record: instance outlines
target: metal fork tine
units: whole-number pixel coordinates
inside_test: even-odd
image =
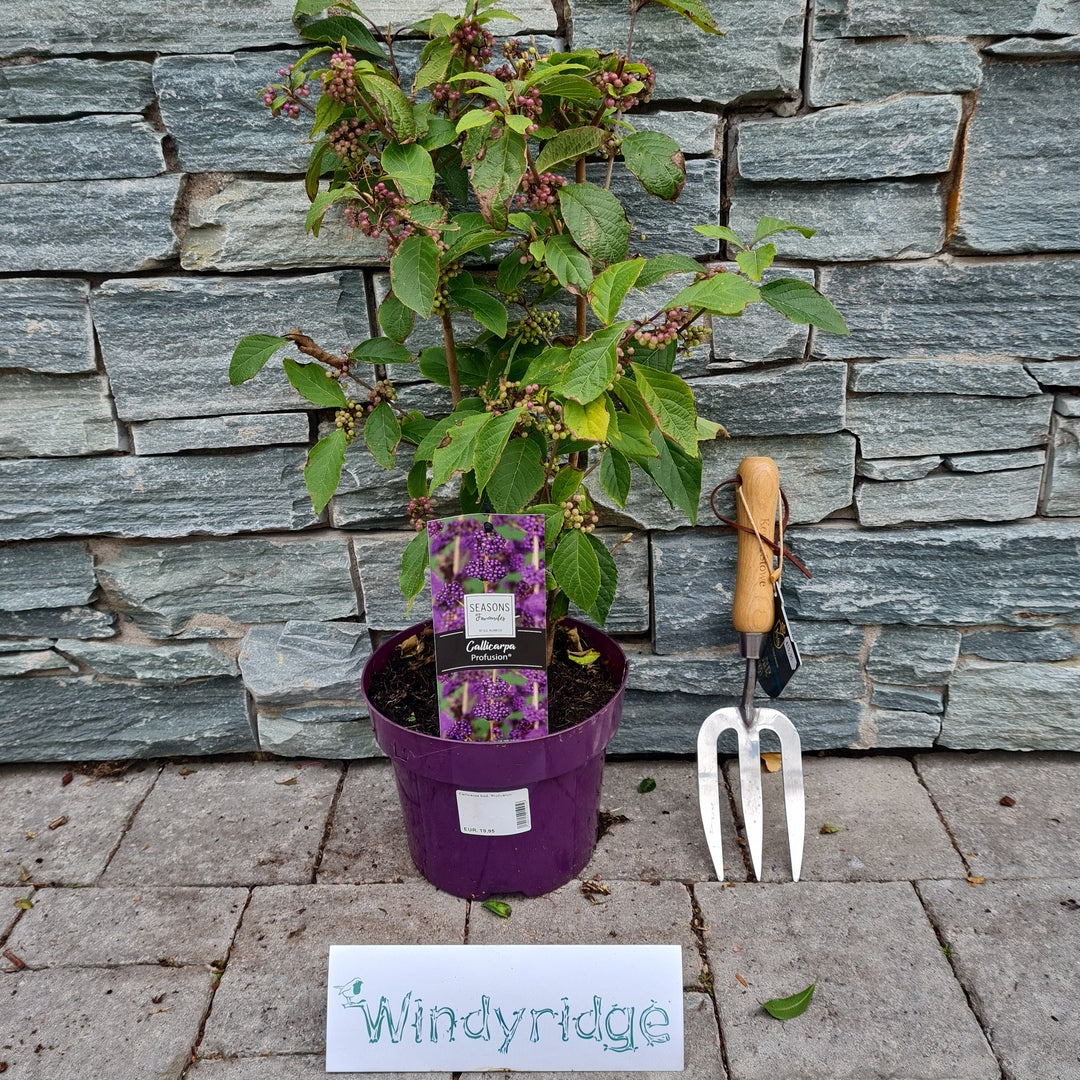
[[[762,847],[763,841],[763,806],[760,767],[760,747],[757,726],[747,728],[741,724],[738,730],[740,792],[743,820],[755,878],[761,880]]]
[[[704,722],[699,732],[697,747],[699,802],[704,832],[718,881],[724,881],[724,868],[722,846],[722,829],[720,812],[719,775],[719,764],[716,745],[719,735],[730,723],[724,714],[732,711],[720,709],[713,712]]]
[[[779,711],[769,710],[775,714],[770,719],[770,726],[780,739],[782,755],[782,766],[785,800],[785,808],[790,858],[793,881],[799,881],[804,844],[805,824],[805,802],[800,738],[796,729],[788,717]]]

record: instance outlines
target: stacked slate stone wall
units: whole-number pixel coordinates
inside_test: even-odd
[[[690,229],[714,221],[746,234],[761,213],[818,227],[813,240],[783,234],[777,272],[816,281],[848,318],[850,338],[809,332],[761,312],[715,322],[713,341],[681,363],[707,415],[726,424],[731,440],[704,447],[705,498],[694,529],[642,483],[623,510],[607,507],[605,537],[634,536],[619,552],[623,586],[610,622],[633,658],[629,697],[614,751],[690,752],[702,717],[736,696],[742,668],[729,624],[735,541],[712,518],[706,495],[748,453],[774,456],[792,507],[790,543],[815,575],[784,574],[805,664],[782,700],[810,747],[932,747],[1080,748],[1080,138],[1080,8],[1025,0],[816,0],[729,0],[718,12],[727,37],[707,37],[660,6],[642,11],[634,51],[660,70],[659,92],[640,122],[676,134],[688,152],[688,181],[677,209],[624,188],[640,252],[679,249],[712,263],[732,256]],[[298,51],[288,0],[146,6],[127,0],[69,8],[43,0],[13,0],[0,36],[0,434],[0,759],[24,760],[247,751],[344,756],[375,754],[358,695],[359,670],[378,636],[410,622],[396,587],[396,562],[408,535],[404,468],[388,474],[355,447],[340,495],[317,517],[305,493],[301,469],[321,421],[270,368],[242,389],[228,385],[227,360],[241,335],[301,328],[332,349],[369,337],[374,304],[387,286],[379,245],[331,224],[317,240],[303,233],[303,125],[270,119],[257,94]],[[521,30],[579,46],[608,46],[626,32],[625,0],[579,0],[558,15],[542,0],[526,0]],[[404,379],[400,400],[437,405],[444,391]],[[421,10],[380,0],[375,19],[403,24]]]

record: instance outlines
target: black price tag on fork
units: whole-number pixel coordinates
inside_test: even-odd
[[[790,631],[779,583],[774,583],[774,626],[767,636],[762,654],[757,661],[756,670],[758,684],[767,695],[774,698],[778,697],[801,664],[801,657]]]

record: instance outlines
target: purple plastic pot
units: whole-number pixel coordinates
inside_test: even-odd
[[[438,888],[462,898],[482,899],[493,893],[544,894],[566,883],[586,865],[595,846],[605,749],[617,731],[628,670],[626,655],[610,637],[592,626],[584,627],[590,646],[597,649],[620,684],[617,692],[604,708],[573,728],[532,740],[501,743],[463,743],[413,732],[392,722],[371,705],[369,693],[373,678],[386,666],[396,645],[423,627],[421,623],[394,636],[376,650],[363,669],[362,684],[378,744],[393,763],[412,859],[423,876]],[[458,792],[475,793],[509,792],[527,789],[530,829],[510,835],[477,835],[460,831]],[[466,795],[465,799],[475,804],[479,799]]]

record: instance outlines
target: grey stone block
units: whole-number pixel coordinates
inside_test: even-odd
[[[90,601],[96,588],[92,557],[85,544],[78,542],[27,544],[0,548],[0,609],[8,611],[25,611],[34,609],[86,604]]]
[[[809,882],[896,881],[964,877],[964,865],[939,818],[932,801],[908,760],[890,756],[857,757],[806,757],[803,762],[807,812],[802,880]],[[791,880],[785,818],[782,773],[761,772],[764,818],[762,880],[769,882]],[[724,771],[731,787],[736,811],[742,815],[738,761],[726,762]],[[823,825],[835,826],[839,832],[821,833]],[[896,807],[904,807],[903,822],[897,820]]]
[[[11,653],[0,652],[0,677],[14,676],[37,671],[54,671],[63,670],[74,672],[78,670],[77,666],[50,649],[40,651],[19,651]]]
[[[999,1068],[951,970],[911,885],[899,881],[747,885],[724,889],[720,883],[702,883],[694,889],[705,923],[705,938],[728,1060],[738,1064],[737,1077],[754,1080],[785,1074],[794,1059],[804,1080],[835,1080],[874,1075],[947,1076],[952,1080],[997,1080]],[[779,1025],[758,1003],[801,990],[817,979],[813,1002],[802,1016]],[[905,1003],[903,1009],[882,1009],[882,984]],[[845,834],[822,838],[832,842]]]
[[[1046,451],[1039,449],[1028,450],[954,455],[946,455],[945,461],[947,468],[956,472],[992,472],[1013,469],[1019,469],[1044,466],[1046,459]]]
[[[353,443],[347,453],[338,488],[329,505],[331,523],[338,528],[372,529],[399,526],[408,528],[407,510],[410,499],[407,488],[407,476],[412,464],[412,447],[404,444],[399,448],[394,469],[387,470],[378,464],[362,442]],[[439,515],[456,513],[456,497],[452,486],[435,492]],[[398,407],[409,409],[417,406],[408,402],[406,394],[399,394]]]
[[[367,720],[356,719],[356,714],[365,712],[361,704],[354,708],[325,706],[308,709],[286,709],[284,713],[260,712],[256,717],[260,749],[283,757],[352,760],[381,756]],[[340,720],[327,718],[341,715],[345,718]],[[298,719],[297,712],[306,714]]]
[[[774,360],[793,359],[802,360],[805,356],[808,337],[808,326],[793,324],[763,303],[750,306],[738,317],[713,317],[712,322],[712,350],[715,360],[726,366],[740,366]],[[814,284],[815,273],[807,268],[770,268],[763,276],[765,283],[780,277],[791,277]]]
[[[1065,416],[1074,417],[1080,416],[1080,397],[1073,395],[1057,394],[1055,398],[1054,410],[1057,414]]]
[[[752,237],[758,217],[769,216],[819,230],[810,240],[793,231],[770,237],[781,257],[832,261],[927,257],[940,251],[945,242],[945,199],[939,180],[854,182],[841,180],[821,183],[753,183],[737,180],[731,197],[730,227],[741,236]]]
[[[901,626],[885,626],[872,644],[866,663],[867,673],[877,680],[911,686],[934,686],[948,682],[956,665],[961,638],[958,630]]]
[[[765,0],[756,4],[731,4],[718,14],[719,27],[727,33],[723,38],[704,34],[687,21],[655,5],[643,11],[635,23],[634,57],[651,63],[659,73],[653,100],[661,101],[675,99],[721,104],[792,99],[797,98],[803,36],[803,9],[791,0]],[[572,47],[608,49],[625,46],[629,15],[626,8],[609,0],[588,0],[574,4]]]
[[[659,131],[674,138],[685,155],[718,155],[718,139],[720,131],[721,118],[714,113],[691,110],[678,110],[662,109],[654,113],[641,113],[634,111],[623,118],[637,131]]]
[[[9,272],[83,270],[92,273],[123,273],[157,268],[174,258],[179,242],[170,222],[182,179],[177,173],[143,179],[99,180],[78,183],[0,184],[0,217],[11,224],[0,247],[0,260]],[[117,221],[123,221],[123,229],[116,229]]]
[[[289,385],[280,364],[282,356],[298,356],[297,350],[282,351],[252,380],[236,388],[229,383],[229,360],[242,337],[256,333],[283,335],[297,325],[318,338],[325,348],[335,350],[348,343],[340,315],[341,283],[337,274],[319,274],[304,278],[239,280],[219,277],[200,279],[164,277],[109,281],[95,289],[90,304],[120,417],[127,420],[298,410],[308,405]],[[192,334],[193,319],[198,321],[199,334]]]
[[[643,531],[630,534],[630,539],[615,551],[614,558],[619,573],[617,591],[608,614],[604,629],[611,634],[647,633],[650,628],[650,616],[651,600],[649,588],[649,539]],[[596,535],[610,551],[614,549],[628,533],[623,529],[602,529],[596,530]],[[584,620],[587,616],[575,605],[571,605],[570,616]]]
[[[54,120],[43,124],[0,120],[0,183],[33,183],[158,176],[167,170],[161,146],[164,135],[139,115],[84,116],[71,120]]]
[[[723,423],[730,436],[824,434],[837,431],[844,427],[846,366],[828,363],[803,364],[761,370],[736,371],[691,382],[700,414]]]
[[[871,692],[870,705],[886,710],[937,715],[944,712],[944,699],[942,690],[925,690],[876,684]]]
[[[160,885],[229,885],[306,884],[310,879],[342,768],[337,763],[302,769],[289,762],[230,761],[165,766],[155,786],[136,816],[102,878],[102,885],[124,885],[152,881]]]
[[[189,208],[189,225],[181,247],[181,266],[186,270],[236,271],[368,265],[387,265],[386,241],[354,234],[345,224],[338,207],[328,211],[318,237],[305,232],[305,218],[309,204],[301,181],[272,181],[236,179],[226,181],[219,193],[193,199]]]
[[[843,622],[831,623],[814,623],[789,620],[789,628],[799,646],[800,652],[804,657],[831,656],[835,655],[858,657],[862,655],[866,635],[863,627]]]
[[[188,680],[220,676],[234,676],[238,674],[236,660],[209,643],[173,644],[156,642],[151,645],[138,645],[121,642],[103,642],[59,639],[54,646],[65,655],[103,676],[157,683],[175,683]]]
[[[119,758],[247,752],[256,749],[240,679],[214,678],[178,685],[159,685],[105,682],[82,676],[67,677],[8,679],[0,681],[0,759],[10,761],[74,760],[110,760]]]
[[[1056,416],[1052,425],[1048,459],[1047,480],[1040,509],[1045,516],[1080,516],[1080,418],[1068,418]]]
[[[166,537],[206,533],[226,536],[243,531],[304,528],[317,523],[301,476],[306,454],[298,448],[273,448],[242,455],[217,455],[0,461],[0,539],[35,539],[61,535],[100,535]]]
[[[791,574],[785,576],[788,611],[793,619],[845,619],[855,623],[972,626],[990,623],[1027,627],[1074,621],[1080,589],[1080,568],[1075,561],[1075,545],[1080,534],[1080,523],[1063,521],[991,526],[963,526],[863,532],[846,527],[793,531],[789,542],[816,574],[813,582]],[[681,562],[696,558],[705,545],[685,537],[671,545],[664,541],[672,570]],[[731,582],[733,575],[710,574],[697,584],[699,594],[715,580]],[[1021,567],[1021,572],[1004,574],[1002,567]],[[875,589],[867,590],[866,581],[875,581]],[[660,626],[660,607],[657,603],[657,622]]]
[[[31,871],[31,881],[61,885],[90,885],[96,882],[125,831],[130,819],[153,785],[159,772],[157,765],[139,764],[114,776],[94,778],[87,768],[72,769],[73,781],[65,786],[61,778],[70,769],[61,765],[0,765],[0,773],[10,804],[3,821],[0,845],[0,876],[7,885],[20,881],[20,865]],[[62,827],[49,830],[48,825],[64,816],[68,819]]]
[[[135,451],[139,455],[170,454],[193,449],[211,449],[289,444],[307,444],[310,439],[309,413],[297,412],[259,415],[251,414],[182,420],[161,420],[133,423],[131,427]]]
[[[33,910],[22,919],[9,945],[31,968],[115,967],[129,965],[160,965],[167,959],[170,966],[214,965],[226,957],[247,899],[247,890],[224,888],[159,888],[142,882],[136,895],[129,889],[94,888],[83,892],[64,889],[49,889],[39,892]]]
[[[412,538],[412,534],[405,532],[383,532],[354,536],[350,540],[363,592],[365,620],[370,628],[378,630],[399,630],[429,617],[431,610],[430,584],[426,583],[416,598],[410,611],[406,611],[407,603],[398,584],[402,552]]]
[[[1080,56],[1080,35],[1074,34],[1070,36],[1055,38],[1015,37],[983,46],[982,52],[996,56],[1014,58],[1059,58]]]
[[[1010,450],[1045,444],[1048,435],[1053,399],[1050,395],[1015,398],[944,394],[922,395],[880,393],[851,398],[847,405],[846,426],[859,437],[861,453],[870,459],[995,450]]]
[[[38,457],[73,456],[106,453],[120,449],[120,435],[115,418],[107,379],[99,376],[69,376],[33,373],[0,375],[0,457]]]
[[[1076,1067],[1076,1045],[1065,1019],[1073,1008],[1072,981],[1067,974],[1080,962],[1075,933],[1076,913],[1073,907],[1080,883],[1076,877],[1046,881],[991,882],[973,889],[965,881],[920,882],[920,895],[941,937],[949,944],[950,959],[957,976],[971,996],[981,1023],[993,1034],[994,1050],[1008,1076],[1067,1075]]]
[[[150,1076],[167,1080],[180,1080],[212,997],[215,977],[207,968],[168,968],[156,965],[108,969],[82,968],[21,972],[10,979],[7,1034],[10,1048],[4,1051],[14,1075],[39,1078],[106,1074],[121,1080]],[[48,1017],[49,1036],[42,1029],[43,1017]],[[63,1010],[55,1010],[58,998],[65,1002]]]
[[[240,648],[239,663],[246,688],[259,706],[293,704],[323,700],[334,701],[357,700],[361,698],[360,677],[364,665],[371,654],[370,637],[366,625],[326,623],[311,621],[293,621],[280,625],[251,627]]]
[[[850,391],[861,393],[946,394],[981,395],[1003,397],[1020,397],[1038,395],[1041,389],[1022,364],[1012,361],[954,360],[885,360],[853,364],[849,386]]]
[[[1080,645],[1069,630],[1033,631],[984,630],[965,633],[961,641],[960,650],[963,654],[977,656],[987,660],[1000,661],[1053,661],[1070,659],[1080,651]]]
[[[916,756],[915,762],[918,773],[929,790],[949,830],[975,876],[1030,879],[1080,876],[1080,819],[1074,794],[1080,774],[1080,761],[1073,755],[1058,753],[1008,754],[937,753]],[[1002,805],[1000,801],[1006,794],[1016,802],[1013,806]]]
[[[1080,241],[1080,227],[1077,223],[1080,199],[1073,180],[1080,165],[1080,153],[1069,133],[1080,120],[1077,92],[1080,88],[1080,63],[1018,64],[988,64],[968,134],[964,164],[963,193],[955,242],[957,248],[980,252],[1009,253],[1039,251],[1075,251]],[[1018,126],[1015,117],[1022,115],[1027,119]]]
[[[93,336],[88,304],[89,286],[82,280],[57,278],[48,279],[14,278],[6,281],[0,300],[0,366],[35,371],[68,374],[96,371]]]
[[[1080,669],[1067,661],[1062,664],[1036,663],[998,663],[977,659],[963,659],[953,676],[940,739],[941,745],[959,749],[1050,750],[1080,750]]]
[[[114,626],[116,619],[114,612],[87,608],[72,607],[60,609],[42,609],[16,612],[0,611],[0,636],[32,638],[40,635],[47,638],[74,637],[85,639],[112,638],[116,632]]]
[[[255,889],[215,998],[215,1009],[207,1022],[200,1052],[206,1056],[288,1053],[323,1053],[325,1047],[326,991],[326,961],[328,946],[358,939],[388,944],[463,944],[466,920],[466,902],[440,892],[425,882],[389,886],[314,885],[297,888],[281,886]],[[279,993],[281,972],[289,972],[290,993]],[[251,1000],[270,1003],[253,1014]]]
[[[856,485],[855,502],[860,524],[873,527],[911,522],[941,522],[962,520],[1005,521],[1033,517],[1037,510],[1043,472],[1041,467],[1024,469],[974,473],[952,473],[927,477],[920,480],[885,483],[869,482]]]
[[[1080,29],[1080,19],[1069,3],[1050,7],[1036,0],[993,0],[975,5],[959,0],[913,0],[900,6],[881,0],[828,0],[815,10],[814,37],[872,37],[902,35],[944,36],[1075,33]]]
[[[1025,365],[1029,373],[1040,382],[1041,386],[1053,388],[1080,389],[1080,360],[1064,360],[1054,362],[1032,363]]]
[[[942,464],[943,458],[938,455],[929,455],[924,457],[869,460],[859,459],[856,464],[856,476],[882,481],[895,481],[921,479]]]
[[[962,99],[955,95],[902,96],[885,103],[837,107],[801,117],[742,122],[738,129],[738,173],[743,179],[753,181],[794,180],[801,182],[849,179],[860,180],[942,173],[950,168],[961,111]]]
[[[61,58],[7,66],[0,73],[0,118],[59,116],[89,113],[140,113],[155,99],[150,63],[133,60],[108,61]]]
[[[351,763],[336,802],[332,827],[317,873],[318,884],[355,884],[402,881],[421,877],[409,856],[408,841],[392,767],[387,761]]]
[[[814,354],[834,359],[998,355],[1049,359],[1076,354],[1079,347],[1076,325],[1080,310],[1080,258],[1035,263],[955,261],[951,263],[889,264],[823,268],[819,287],[842,312],[851,331],[850,337],[815,334]],[[1015,317],[1018,310],[1025,311],[1025,318]]]
[[[872,707],[862,725],[863,745],[877,749],[931,747],[937,742],[941,729],[941,715],[906,711],[889,710]]]
[[[279,69],[296,62],[301,51],[291,49],[214,55],[160,56],[153,65],[153,80],[165,125],[175,141],[179,168],[184,172],[249,171],[296,174],[305,172],[311,147],[307,137],[311,124],[281,116],[275,119],[262,101],[260,91],[270,83],[280,81]],[[322,84],[312,79],[308,103],[314,107]]]
[[[105,551],[100,562],[100,577],[108,602],[152,637],[242,637],[248,623],[265,623],[287,618],[345,619],[358,615],[357,599],[351,576],[349,551],[345,538],[325,536],[293,540],[262,537],[161,545],[133,543]]]
[[[968,41],[889,42],[862,42],[840,39],[813,41],[811,48],[809,103],[816,107],[876,101],[901,93],[927,93],[938,94],[968,91],[979,86],[981,71],[979,54]]]

